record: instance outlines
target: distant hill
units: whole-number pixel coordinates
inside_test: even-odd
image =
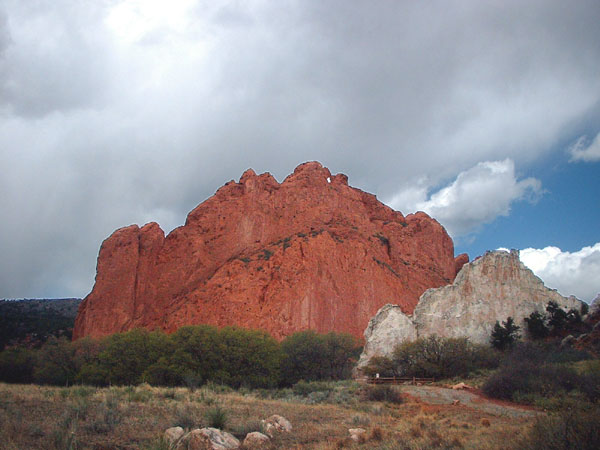
[[[67,298],[65,299],[34,299],[0,300],[0,350],[9,345],[24,345],[30,347],[37,347],[47,340],[51,336],[64,336],[71,338],[74,322],[81,299],[75,298]]]

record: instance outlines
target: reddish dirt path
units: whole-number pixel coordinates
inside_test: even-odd
[[[456,390],[435,386],[424,386],[402,385],[400,388],[402,392],[411,396],[425,403],[443,405],[459,404],[491,414],[498,416],[506,416],[514,418],[525,417],[532,417],[543,413],[535,410],[530,407],[518,405],[511,403],[487,398],[481,395],[479,391],[475,389],[463,390]]]

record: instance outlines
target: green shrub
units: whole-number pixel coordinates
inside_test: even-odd
[[[378,374],[383,377],[394,377],[401,376],[397,368],[394,360],[388,357],[384,356],[373,356],[369,361],[366,367],[362,369],[364,374],[368,376],[375,376]]]
[[[597,384],[600,378],[596,373],[592,372],[586,375],[580,375],[571,367],[556,363],[553,361],[570,361],[589,356],[580,352],[545,344],[522,343],[514,348],[503,362],[498,371],[491,376],[482,387],[484,393],[492,397],[512,400],[527,401],[541,397],[548,398],[559,396],[562,392],[581,391],[590,401],[596,401],[598,397]]]
[[[177,364],[170,358],[166,356],[162,356],[144,371],[142,377],[147,383],[157,386],[175,386],[182,385],[185,381],[185,368]]]
[[[434,335],[426,338],[422,338],[412,342],[405,342],[397,346],[394,351],[391,360],[394,374],[399,376],[414,377],[424,377],[449,378],[461,375],[465,375],[475,370],[497,367],[499,360],[498,354],[486,346],[473,344],[466,338],[442,338]],[[389,360],[382,360],[385,365],[389,365]]]
[[[119,402],[117,397],[114,392],[108,392],[103,401],[96,410],[96,415],[91,422],[89,426],[94,433],[109,433],[113,431],[116,426],[122,422],[123,416],[119,409]]]
[[[183,405],[179,405],[175,410],[173,426],[179,426],[183,428],[188,430],[199,427],[199,423],[197,415],[197,409],[191,404],[187,403]]]
[[[501,399],[512,400],[516,393],[530,392],[528,373],[524,366],[518,366],[520,367],[505,368],[501,369],[490,377],[486,381],[482,387],[483,392],[490,397]]]
[[[537,311],[530,314],[530,316],[524,319],[527,325],[527,329],[530,336],[534,339],[541,339],[547,337],[550,331],[546,324],[546,317]]]
[[[594,450],[600,448],[600,424],[598,420],[600,410],[597,406],[592,408],[575,408],[561,411],[559,414],[539,417],[530,431],[521,443],[520,447],[535,450],[568,450],[572,449],[583,450]]]
[[[305,397],[314,392],[330,392],[333,388],[328,383],[324,382],[318,382],[316,381],[312,382],[308,382],[301,380],[292,387],[292,392],[296,395]]]
[[[208,409],[205,415],[207,421],[208,427],[216,428],[221,430],[225,429],[228,422],[228,412],[219,405],[217,405]]]
[[[587,365],[583,369],[580,375],[580,381],[578,388],[587,398],[591,402],[600,402],[600,360],[595,360],[593,361],[589,361]]]
[[[95,389],[87,386],[77,386],[70,388],[69,393],[72,397],[77,398],[84,398],[91,397],[96,391]]]
[[[351,377],[351,371],[360,353],[361,348],[357,340],[349,334],[329,333],[324,335],[309,330],[292,334],[281,342],[282,359],[281,365],[282,371],[282,385],[291,386],[301,380],[311,381],[320,380],[337,380]]]
[[[575,362],[579,361],[588,360],[593,357],[587,352],[570,347],[556,347],[556,346],[552,349],[550,349],[546,355],[545,360],[546,363],[558,363],[556,364]]]
[[[507,320],[502,322],[502,326],[497,320],[494,326],[491,335],[490,342],[494,348],[501,350],[505,350],[513,347],[520,337],[519,331],[520,327],[515,324],[512,317],[508,317]]]
[[[158,331],[150,332],[144,329],[135,329],[124,333],[114,334],[106,338],[106,347],[98,356],[98,364],[107,378],[106,382],[115,385],[137,385],[144,381],[143,375],[148,368],[162,357],[169,355],[173,352],[173,344],[169,336]]]
[[[374,386],[368,386],[365,392],[367,400],[374,401],[380,401],[398,404],[402,403],[403,401],[402,397],[399,391],[392,386],[386,385],[376,385]]]
[[[77,437],[78,422],[76,417],[72,415],[70,411],[65,411],[60,421],[55,426],[51,433],[50,448],[58,450],[75,450],[79,448]]]
[[[169,359],[169,364],[174,370],[178,370],[181,381],[176,384],[185,384],[188,376],[193,376],[198,383],[203,380],[238,388],[244,385],[255,388],[263,387],[265,388],[277,386],[279,380],[280,354],[278,342],[264,331],[250,330],[232,327],[227,327],[220,330],[214,327],[203,325],[183,327],[172,335],[177,349]]]
[[[35,360],[36,360],[34,351],[23,348],[15,347],[13,348],[8,348],[1,352],[0,353],[0,381],[11,383],[30,383],[33,379],[33,375]]]
[[[40,384],[63,385],[68,385],[72,384],[76,381],[77,369],[74,356],[74,348],[71,342],[63,337],[59,338],[51,337],[42,347],[38,352],[35,364],[33,377],[35,382]]]
[[[144,382],[162,386],[187,386],[192,392],[204,382],[224,388],[273,388],[280,385],[292,385],[300,380],[339,379],[349,377],[354,363],[360,352],[360,346],[352,336],[332,333],[321,335],[312,332],[298,333],[281,344],[264,331],[228,327],[221,329],[206,325],[182,327],[171,335],[156,331],[152,332],[140,328],[123,333],[117,333],[100,340],[84,338],[72,343],[65,339],[50,338],[40,350],[33,351],[19,348],[10,348],[0,353],[0,381],[25,383],[33,381],[44,384],[67,385],[78,383],[96,386],[119,385],[137,385]],[[281,372],[283,366],[285,372],[283,384]]]

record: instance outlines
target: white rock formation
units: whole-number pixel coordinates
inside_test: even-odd
[[[427,290],[420,298],[412,316],[404,315],[398,306],[386,305],[372,318],[365,332],[365,346],[358,364],[359,369],[368,363],[369,359],[374,356],[390,355],[397,344],[403,341],[434,335],[445,337],[468,337],[473,343],[488,343],[495,321],[503,322],[510,316],[524,330],[526,325],[523,319],[535,311],[543,313],[549,301],[553,301],[566,309],[574,308],[581,309],[582,302],[574,297],[565,298],[556,291],[545,287],[542,281],[520,261],[518,251],[512,249],[511,253],[502,251],[487,252],[484,256],[464,265],[452,285]]]
[[[364,332],[365,340],[365,345],[357,366],[361,367],[367,364],[371,357],[390,354],[394,347],[405,340],[411,341],[417,339],[417,332],[416,327],[410,318],[404,314],[399,305],[386,304],[371,318],[367,327]]]
[[[600,292],[592,301],[590,304],[589,311],[590,314],[594,314],[599,311],[600,311]]]

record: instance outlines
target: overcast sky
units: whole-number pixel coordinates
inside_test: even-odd
[[[334,173],[347,173],[352,185],[376,194],[380,200],[406,214],[421,209],[438,219],[453,236],[457,250],[475,257],[487,249],[506,247],[523,249],[522,258],[549,286],[589,301],[600,291],[600,3],[596,1],[362,1],[300,1],[89,0],[0,0],[0,298],[85,296],[93,286],[97,253],[101,242],[117,227],[156,220],[167,232],[184,222],[187,212],[250,166],[258,172],[269,171],[280,181],[301,162],[318,159]]]

